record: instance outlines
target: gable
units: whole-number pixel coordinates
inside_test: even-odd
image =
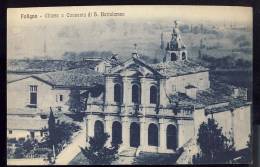
[[[34,76],[27,76],[29,77],[22,78],[17,80],[11,81],[7,83],[8,86],[17,85],[44,85],[52,87],[53,85],[49,83]]]
[[[135,58],[132,58],[121,64],[111,69],[111,74],[119,74],[123,76],[154,76],[161,75],[158,72],[144,62],[140,60]]]

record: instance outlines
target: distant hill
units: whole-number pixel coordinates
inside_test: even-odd
[[[155,58],[159,59],[163,56],[161,44],[161,35],[163,32],[163,42],[165,47],[171,36],[173,25],[173,20],[166,18],[165,19],[155,20],[129,20],[111,19],[104,21],[89,21],[83,24],[58,25],[54,27],[47,27],[45,32],[40,33],[39,27],[25,27],[21,29],[23,35],[17,36],[11,34],[9,35],[10,39],[16,39],[9,42],[8,44],[9,48],[8,53],[9,58],[14,57],[18,58],[23,57],[38,57],[44,55],[43,50],[43,39],[46,39],[46,46],[47,48],[46,55],[55,59],[78,61],[86,56],[101,57],[114,53],[123,59],[129,58],[134,49],[134,45],[136,42],[138,53],[148,56],[152,59]],[[236,29],[229,27],[224,27],[206,22],[191,23],[184,21],[179,24],[179,26],[183,40],[188,50],[189,58],[196,59],[198,56],[198,51],[202,42],[210,56],[219,57],[230,55],[232,51],[236,51],[237,57],[249,60],[252,59],[252,34],[251,30],[243,29]],[[34,34],[38,34],[33,36],[33,40],[30,38]],[[24,36],[29,38],[21,38]],[[70,56],[72,55],[76,55],[76,57]],[[29,45],[31,48],[27,49]]]

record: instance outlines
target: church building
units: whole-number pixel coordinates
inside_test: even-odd
[[[108,69],[103,73],[105,82],[104,89],[97,93],[90,93],[87,106],[86,129],[87,138],[97,135],[101,132],[107,132],[110,136],[108,143],[120,143],[120,150],[135,149],[139,152],[173,153],[183,146],[191,140],[196,139],[199,127],[201,123],[209,118],[214,118],[222,128],[225,135],[234,139],[234,143],[237,150],[245,148],[249,138],[251,128],[250,123],[251,103],[247,101],[246,92],[245,88],[239,88],[215,81],[210,81],[209,76],[209,69],[195,63],[189,60],[189,55],[183,42],[176,22],[172,31],[171,40],[167,43],[163,60],[157,64],[150,64],[141,59],[137,51],[132,54],[131,58]]]

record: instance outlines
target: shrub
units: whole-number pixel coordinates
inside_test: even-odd
[[[119,149],[118,145],[114,145],[111,147],[105,147],[105,144],[109,136],[107,133],[103,133],[90,138],[89,142],[90,146],[85,148],[81,148],[81,150],[83,154],[89,161],[90,165],[109,165],[119,157],[117,157],[118,147]]]
[[[7,142],[10,143],[14,144],[18,142],[16,139],[17,138],[11,138],[7,139]]]
[[[217,123],[216,123],[214,119],[208,119],[207,123],[203,122],[200,126],[198,136],[197,142],[201,150],[200,154],[197,154],[197,155],[193,157],[193,163],[197,164],[214,163],[227,163],[232,162],[233,159],[235,154],[235,150],[233,140],[228,138],[222,134],[222,128],[219,128]]]
[[[14,158],[24,158],[26,154],[26,151],[21,147],[17,147],[14,152]]]

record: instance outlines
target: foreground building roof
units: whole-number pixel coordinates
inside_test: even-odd
[[[18,79],[14,80],[9,80],[9,83],[12,82],[31,77],[35,78],[48,84],[55,87],[64,87],[68,88],[75,87],[92,87],[96,85],[103,85],[104,83],[104,78],[102,74],[90,69],[86,67],[82,67],[84,68],[78,68],[70,70],[62,71],[50,72],[46,73],[36,74],[24,77],[18,77]]]

